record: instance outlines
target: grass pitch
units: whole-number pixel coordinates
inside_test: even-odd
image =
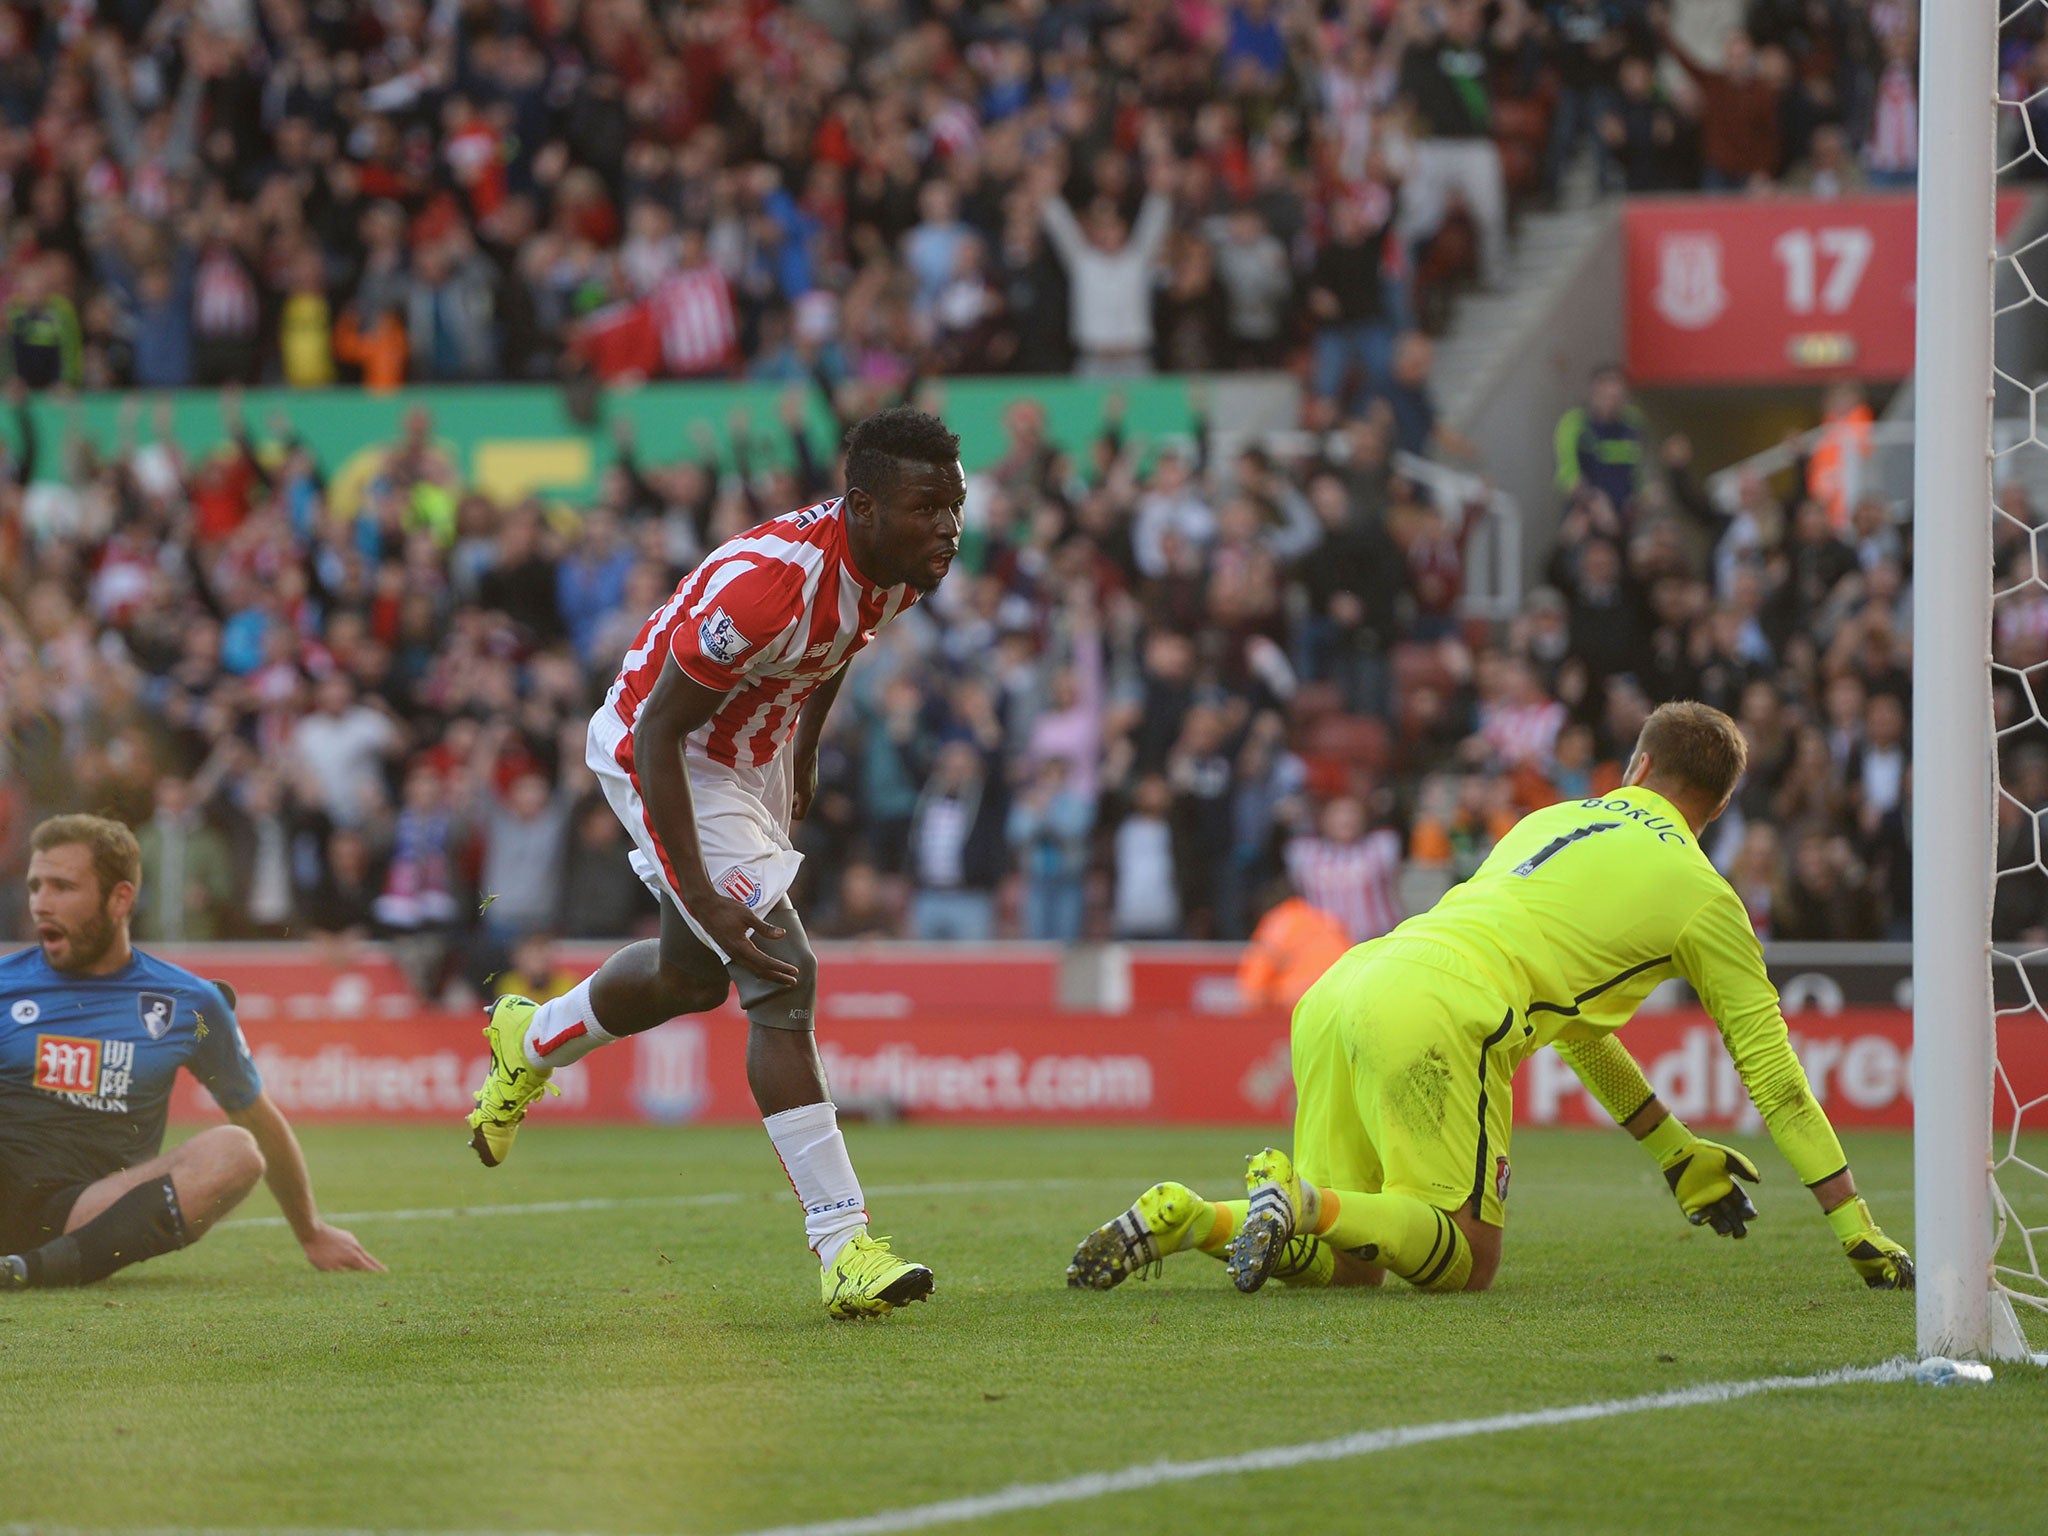
[[[1230,1290],[1220,1265],[1197,1254],[1107,1295],[1067,1291],[1062,1272],[1077,1239],[1161,1176],[1225,1194],[1266,1132],[851,1129],[877,1228],[937,1271],[937,1297],[877,1324],[828,1323],[793,1201],[759,1130],[592,1130],[548,1125],[542,1109],[506,1168],[480,1169],[459,1130],[311,1129],[303,1135],[323,1202],[392,1267],[388,1276],[313,1273],[261,1193],[200,1245],[85,1291],[0,1299],[0,1529],[328,1528],[482,1532],[724,1533],[851,1517],[1132,1465],[1877,1361],[1912,1349],[1911,1297],[1863,1291],[1789,1169],[1760,1141],[1762,1220],[1739,1245],[1684,1226],[1654,1169],[1619,1134],[1518,1134],[1504,1273],[1491,1295]],[[1408,1447],[1357,1459],[1204,1481],[935,1528],[988,1533],[1213,1526],[1240,1532],[1775,1532],[1870,1529],[2019,1533],[2048,1526],[2038,1479],[2048,1451],[2048,1372],[2013,1366],[1986,1389],[1863,1384]],[[1859,1136],[1849,1151],[1880,1219],[1910,1237],[1910,1150],[1904,1137]],[[528,1213],[427,1214],[440,1207],[547,1204]]]

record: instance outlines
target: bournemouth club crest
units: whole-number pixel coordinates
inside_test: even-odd
[[[142,1024],[153,1040],[161,1040],[172,1027],[175,1009],[174,999],[167,995],[150,992],[138,993],[138,1008]]]

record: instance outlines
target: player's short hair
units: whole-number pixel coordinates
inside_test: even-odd
[[[1638,738],[1637,751],[1649,754],[1657,777],[1677,781],[1717,806],[1726,800],[1747,767],[1747,744],[1733,719],[1723,711],[1698,701],[1674,701],[1658,706],[1648,717]]]
[[[937,416],[905,405],[879,411],[856,424],[846,437],[845,481],[849,488],[857,487],[878,498],[894,487],[905,464],[949,468],[959,461],[959,439]]]
[[[124,881],[139,888],[141,881],[141,855],[137,838],[129,827],[118,820],[89,814],[68,814],[45,819],[34,828],[31,837],[31,851],[42,852],[65,846],[83,846],[88,849],[103,897]]]

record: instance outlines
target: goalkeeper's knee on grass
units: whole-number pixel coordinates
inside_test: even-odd
[[[1473,1274],[1474,1256],[1469,1240],[1451,1215],[1415,1197],[1393,1193],[1372,1194],[1317,1188],[1315,1234],[1327,1245],[1367,1263],[1379,1264],[1417,1288],[1432,1291],[1463,1290]]]

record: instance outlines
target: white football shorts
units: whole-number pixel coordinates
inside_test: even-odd
[[[793,784],[788,753],[780,751],[765,767],[730,766],[708,760],[692,745],[685,757],[705,870],[716,888],[763,915],[785,898],[802,860],[789,838]],[[599,780],[608,801],[633,841],[632,867],[646,887],[680,913],[693,931],[724,960],[731,959],[689,915],[674,887],[671,866],[648,817],[635,776],[625,769],[619,755],[632,734],[608,703],[591,718],[585,760]]]

